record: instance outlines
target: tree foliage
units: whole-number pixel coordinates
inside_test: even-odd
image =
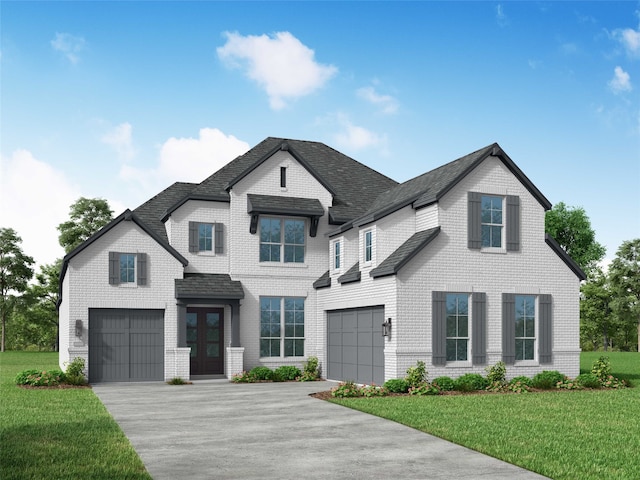
[[[6,324],[16,302],[17,294],[24,292],[27,288],[29,280],[33,277],[33,271],[32,266],[34,262],[33,258],[24,254],[21,247],[22,240],[12,228],[0,228],[0,306],[1,328],[0,351],[5,352]]]
[[[113,212],[106,200],[97,198],[91,199],[81,197],[75,203],[70,206],[70,220],[62,223],[57,227],[60,233],[59,238],[60,245],[64,248],[66,253],[68,253],[85,241],[101,228],[112,220]]]
[[[601,343],[606,352],[610,338],[610,334],[613,330],[613,319],[611,313],[610,304],[613,298],[608,279],[601,269],[595,269],[586,282],[581,285],[580,318],[580,336],[583,349],[596,350]]]
[[[632,343],[638,342],[638,348],[640,352],[640,238],[623,242],[609,268],[609,274],[611,285],[615,298],[611,305],[622,323],[626,341]],[[630,340],[634,335],[637,330],[637,338]]]
[[[559,202],[550,210],[546,212],[545,221],[545,231],[551,235],[569,255],[588,275],[594,272],[598,262],[602,260],[606,253],[606,248],[595,240],[595,233],[591,226],[590,221],[584,209],[580,207],[567,207],[563,202]]]

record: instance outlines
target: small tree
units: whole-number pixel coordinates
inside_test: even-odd
[[[638,351],[640,352],[640,238],[623,242],[617,252],[616,257],[611,264],[609,268],[609,275],[615,298],[612,304],[614,310],[623,324],[623,330],[625,327],[632,327],[637,330]]]
[[[588,345],[590,350],[597,350],[598,342],[602,341],[604,350],[606,351],[613,328],[612,315],[610,305],[613,299],[610,286],[607,277],[601,269],[595,268],[586,282],[581,285],[580,318],[580,338],[583,349]]]
[[[60,231],[59,240],[60,245],[64,248],[66,253],[68,253],[85,241],[105,225],[111,221],[113,212],[109,206],[107,201],[103,199],[88,199],[81,196],[70,208],[70,220],[61,224],[56,228]]]
[[[1,328],[0,351],[5,352],[6,323],[15,303],[16,296],[11,292],[18,293],[23,293],[27,288],[28,282],[33,276],[33,270],[31,266],[34,262],[33,258],[24,254],[20,245],[23,241],[12,228],[0,228],[0,306]]]

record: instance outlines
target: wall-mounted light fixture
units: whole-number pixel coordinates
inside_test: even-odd
[[[75,325],[75,336],[79,338],[83,337],[82,336],[83,323],[82,320],[76,320]]]
[[[390,317],[384,322],[382,324],[382,335],[385,337],[389,336],[391,332],[392,321]]]

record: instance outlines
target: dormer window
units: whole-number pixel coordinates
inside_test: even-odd
[[[365,263],[372,261],[373,245],[373,235],[371,230],[369,230],[364,233],[364,259]]]

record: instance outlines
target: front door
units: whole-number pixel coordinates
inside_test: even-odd
[[[224,373],[223,342],[224,336],[223,331],[224,323],[223,318],[224,308],[201,308],[189,307],[186,315],[187,331],[187,346],[191,347],[190,358],[190,375],[197,375],[220,374]]]

